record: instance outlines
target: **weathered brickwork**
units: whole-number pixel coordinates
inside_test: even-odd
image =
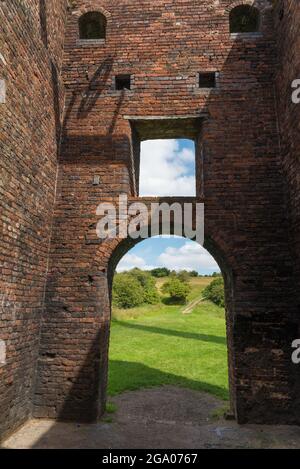
[[[299,142],[296,118],[300,112],[286,102],[288,96],[281,93],[282,83],[288,91],[288,77],[296,73],[299,61],[293,41],[299,24],[299,4],[291,0],[286,2],[286,16],[278,22],[279,6],[268,0],[254,1],[261,15],[260,33],[229,35],[229,11],[238,4],[253,4],[252,0],[208,0],[204,2],[189,0],[118,0],[73,0],[68,9],[62,68],[65,100],[53,220],[51,214],[55,183],[57,131],[63,95],[53,101],[49,71],[49,57],[55,57],[59,72],[63,32],[64,2],[49,1],[60,16],[50,14],[49,23],[53,25],[53,40],[40,36],[30,49],[32,54],[39,47],[34,63],[43,67],[43,83],[32,77],[35,88],[36,114],[26,115],[27,108],[19,108],[25,131],[11,115],[7,121],[13,131],[12,140],[18,138],[22,143],[11,151],[11,160],[7,166],[16,180],[16,167],[25,155],[29,160],[21,175],[36,180],[35,195],[40,197],[39,218],[32,218],[27,229],[2,250],[13,304],[18,305],[22,296],[23,311],[16,325],[4,316],[7,338],[13,341],[8,353],[11,366],[18,362],[13,353],[24,354],[24,366],[12,381],[16,387],[1,400],[5,412],[17,413],[15,417],[4,417],[4,429],[21,422],[28,414],[33,391],[34,416],[92,421],[101,414],[105,401],[110,313],[110,287],[116,263],[133,244],[133,240],[101,242],[95,238],[96,210],[99,203],[114,200],[122,192],[138,200],[138,138],[171,137],[195,137],[197,149],[197,200],[205,201],[206,221],[206,247],[215,257],[223,271],[226,285],[230,383],[232,409],[239,422],[300,422],[300,410],[294,395],[298,387],[297,368],[291,362],[291,343],[300,333],[293,273],[299,263],[297,222],[299,214],[296,155]],[[86,11],[101,11],[107,18],[107,40],[87,41],[79,39],[78,20]],[[7,189],[4,203],[12,203],[11,218],[20,211],[18,203],[33,204],[32,188],[22,193],[18,180]],[[218,71],[217,88],[201,91],[197,85],[198,72]],[[132,75],[132,90],[115,91],[115,75]],[[52,230],[44,306],[43,293],[51,223]],[[32,378],[38,339],[40,343],[35,386],[33,390]],[[28,381],[26,397],[16,389]],[[30,270],[27,276],[23,270],[22,255]],[[22,94],[30,100],[33,85]],[[0,372],[12,376],[7,364]],[[37,136],[34,116],[42,130]],[[39,337],[38,330],[42,308],[43,318]],[[22,200],[11,197],[20,191]],[[34,73],[32,63],[25,72]],[[41,147],[47,158],[41,161]],[[99,176],[100,184],[95,184],[94,176]],[[48,112],[38,113],[41,105]],[[25,227],[22,216],[19,230]],[[30,353],[23,353],[30,343]],[[47,99],[40,96],[46,89]]]
[[[296,90],[291,86],[294,80],[300,80],[300,56],[299,52],[300,48],[300,4],[294,0],[285,1],[277,2],[275,14],[275,18],[278,38],[279,65],[276,78],[278,119],[280,127],[280,133],[281,153],[287,184],[287,194],[289,211],[290,237],[290,241],[293,247],[293,256],[295,272],[297,300],[299,306],[300,280],[300,183],[299,174],[300,134],[299,130],[300,114],[300,103],[294,103],[292,99],[292,92]]]
[[[289,304],[291,261],[285,236],[286,226],[273,82],[277,58],[272,5],[266,1],[257,2],[262,18],[260,35],[230,36],[228,18],[230,9],[241,2],[234,1],[205,2],[181,1],[143,1],[138,7],[136,1],[88,1],[76,2],[68,20],[63,70],[66,89],[66,113],[59,174],[59,187],[55,213],[44,322],[42,329],[35,416],[94,419],[101,410],[105,396],[106,359],[109,316],[107,277],[110,282],[109,263],[119,256],[119,247],[104,243],[97,246],[92,235],[95,229],[97,204],[122,192],[135,195],[131,127],[127,117],[153,117],[155,134],[159,136],[159,124],[154,117],[199,116],[200,145],[204,145],[204,185],[198,179],[198,195],[203,193],[206,206],[206,245],[223,266],[227,279],[228,317],[231,387],[233,409],[240,421],[288,421],[290,417],[290,342],[298,330],[289,318],[293,306]],[[108,18],[106,42],[85,43],[78,39],[78,19],[85,11],[101,10]],[[208,93],[197,89],[197,73],[208,70],[219,71],[218,88]],[[133,85],[131,91],[114,92],[114,75],[131,73]],[[93,175],[100,175],[101,185],[93,186]],[[162,128],[160,136],[167,136]]]
[[[7,361],[6,366],[0,366],[0,435],[7,434],[27,419],[30,414],[34,379],[34,374],[38,351],[40,322],[43,303],[57,168],[57,142],[63,95],[59,80],[63,47],[66,6],[64,0],[46,1],[28,0],[24,1],[11,0],[0,2],[0,78],[6,81],[6,102],[0,105],[0,155],[0,224],[1,228],[0,253],[0,339],[6,341]],[[43,34],[41,29],[43,17]]]
[[[300,176],[299,156],[300,152],[300,103],[293,102],[292,93],[296,89],[291,87],[294,80],[300,80],[300,4],[295,0],[276,1],[275,18],[275,24],[277,32],[278,56],[278,67],[276,77],[277,109],[280,132],[280,150],[286,184],[286,197],[289,220],[289,230],[286,235],[287,242],[291,244],[293,256],[293,276],[295,284],[295,293],[296,317],[295,321],[298,325],[298,337],[300,332],[299,323],[300,295]],[[294,375],[293,398],[295,413],[299,407],[300,384],[299,373]]]

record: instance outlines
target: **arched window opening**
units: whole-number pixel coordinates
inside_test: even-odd
[[[107,21],[104,15],[99,12],[88,12],[80,17],[79,22],[79,35],[80,39],[89,40],[93,39],[96,40],[101,39],[105,39],[106,35],[106,29]]]
[[[259,23],[260,17],[258,9],[252,6],[248,5],[241,5],[234,8],[230,13],[230,33],[244,33],[259,32]]]

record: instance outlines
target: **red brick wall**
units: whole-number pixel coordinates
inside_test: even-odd
[[[0,104],[1,135],[0,146],[0,223],[1,229],[0,254],[0,339],[5,340],[7,349],[7,364],[0,367],[0,434],[4,435],[23,423],[30,414],[36,361],[38,352],[40,321],[42,313],[55,188],[57,168],[57,140],[59,136],[60,117],[63,106],[63,97],[59,80],[62,57],[66,8],[66,0],[22,0],[1,1],[0,16],[1,53],[5,62],[0,60],[0,79],[5,79],[7,91],[6,104]]]
[[[66,90],[66,105],[57,194],[41,344],[35,404],[35,416],[91,419],[100,414],[105,398],[109,319],[108,282],[111,275],[109,266],[124,248],[111,243],[98,243],[94,239],[96,205],[122,192],[135,193],[131,131],[127,116],[165,116],[210,115],[201,130],[204,147],[204,186],[197,188],[204,191],[206,208],[206,245],[223,267],[227,282],[229,345],[233,408],[240,422],[299,422],[299,415],[293,411],[291,387],[295,372],[290,360],[290,343],[297,331],[291,294],[291,257],[286,237],[287,225],[274,90],[274,75],[276,68],[277,54],[271,1],[263,0],[255,2],[262,12],[261,34],[246,36],[230,36],[228,18],[230,9],[241,1],[224,0],[203,2],[180,0],[134,1],[91,0],[73,2],[74,6],[68,17],[63,73]],[[86,44],[78,41],[78,17],[87,10],[100,10],[108,17],[107,41]],[[220,73],[219,88],[210,92],[197,90],[197,72],[216,69]],[[133,89],[122,94],[113,90],[114,75],[130,72],[133,76]],[[101,186],[93,186],[93,175],[100,175]],[[128,242],[125,251],[134,244]]]
[[[7,81],[7,101],[0,105],[1,131],[1,200],[0,276],[1,281],[0,339],[7,342],[7,364],[0,367],[0,434],[4,435],[18,426],[30,416],[33,390],[35,416],[92,420],[101,413],[105,400],[110,310],[109,287],[115,263],[135,242],[100,242],[95,239],[96,207],[123,192],[136,196],[138,167],[128,116],[207,116],[199,129],[204,150],[204,185],[198,163],[198,194],[203,191],[206,210],[206,246],[220,264],[226,278],[228,333],[232,405],[239,421],[299,423],[297,368],[290,363],[291,341],[299,335],[297,300],[298,284],[294,287],[293,272],[300,278],[299,259],[299,226],[298,127],[300,106],[290,101],[290,82],[299,76],[299,3],[295,0],[284,0],[284,17],[279,21],[282,2],[257,1],[262,17],[261,34],[249,36],[229,36],[228,13],[238,0],[208,0],[204,2],[189,0],[109,0],[71,1],[67,17],[67,28],[64,45],[65,0],[13,0],[0,3],[1,50],[5,63],[0,59],[1,78]],[[96,9],[104,12],[108,21],[106,42],[84,43],[78,40],[78,18],[83,12]],[[200,91],[196,86],[198,71],[215,70],[220,73],[218,89],[209,92]],[[124,93],[113,91],[114,75],[123,73],[133,74],[133,89]],[[64,95],[60,74],[62,65],[66,99],[63,124],[60,132]],[[57,158],[60,133],[62,137],[58,173]],[[100,185],[93,185],[94,175],[100,176]],[[39,347],[38,373],[34,376]]]
[[[300,168],[299,164],[300,144],[300,134],[299,130],[300,114],[300,104],[293,103],[292,98],[292,82],[296,79],[300,79],[300,53],[299,55],[300,41],[299,29],[300,21],[300,4],[295,0],[277,2],[275,13],[276,23],[278,34],[278,68],[276,77],[277,97],[278,116],[280,128],[282,160],[288,189],[287,194],[289,211],[290,237],[290,241],[293,246],[293,254],[297,284],[296,290],[299,295],[300,289],[300,180]]]
[[[300,114],[300,105],[292,102],[292,82],[300,77],[300,56],[299,52],[300,44],[299,26],[300,22],[300,3],[296,0],[278,0],[274,12],[277,33],[278,55],[278,64],[276,74],[276,88],[278,121],[280,132],[280,147],[286,187],[286,205],[288,217],[289,229],[285,236],[292,249],[293,267],[292,275],[295,287],[295,296],[294,300],[295,310],[294,323],[298,325],[294,334],[295,339],[300,336],[299,318],[300,296],[300,174],[299,158],[300,150],[300,134],[299,130]],[[294,365],[292,390],[295,413],[298,413],[299,406],[300,384],[299,373],[297,373],[297,366]]]

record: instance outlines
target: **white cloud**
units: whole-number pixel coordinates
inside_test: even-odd
[[[178,140],[155,140],[142,142],[141,149],[140,196],[167,196],[171,195],[178,196],[195,196],[195,176],[191,174],[191,165],[195,163],[195,156],[193,151],[187,148],[180,150],[180,146]]]
[[[210,254],[200,245],[194,242],[186,242],[183,246],[179,248],[169,247],[159,256],[158,260],[159,264],[165,266],[171,270],[195,270],[201,272],[206,272],[208,273],[220,270],[218,265]]]
[[[203,274],[207,274],[220,271],[219,267],[212,256],[200,245],[191,241],[186,241],[185,244],[178,248],[173,247],[169,247],[157,257],[151,258],[152,265],[147,264],[147,261],[142,257],[132,253],[129,253],[124,256],[116,268],[117,272],[121,272],[129,270],[136,267],[146,270],[151,270],[156,267],[161,266],[167,267],[171,270],[195,270]]]
[[[147,265],[145,260],[141,257],[134,254],[127,253],[123,258],[122,258],[117,267],[117,272],[121,272],[125,271],[130,270],[133,268],[137,267],[144,270],[151,270],[155,267],[153,266]]]

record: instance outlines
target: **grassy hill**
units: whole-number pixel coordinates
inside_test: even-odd
[[[224,310],[208,301],[203,301],[194,308],[191,314],[185,315],[182,312],[185,307],[161,303],[157,305],[145,305],[135,308],[123,310],[114,307],[111,331],[109,377],[109,395],[113,395],[129,390],[171,384],[209,392],[224,399],[228,399],[227,358],[226,336]],[[201,291],[213,280],[210,278],[192,278],[190,283],[192,288],[189,298],[190,302],[201,297]],[[157,279],[157,286],[159,290],[166,279]]]

